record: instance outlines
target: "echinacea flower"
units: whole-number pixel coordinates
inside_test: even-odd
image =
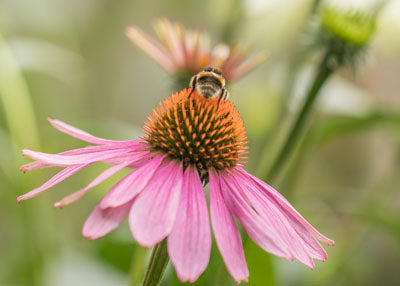
[[[309,267],[314,268],[313,259],[324,260],[328,257],[318,240],[333,246],[333,241],[322,235],[301,216],[280,193],[267,184],[246,172],[241,164],[245,158],[246,148],[246,136],[243,122],[234,105],[228,101],[222,101],[218,106],[217,99],[207,99],[195,92],[188,98],[190,90],[185,89],[160,102],[144,126],[145,137],[137,140],[117,141],[98,138],[60,121],[49,119],[50,123],[60,131],[95,145],[56,154],[47,154],[23,149],[23,154],[36,160],[20,168],[24,171],[55,166],[65,168],[39,188],[19,197],[18,202],[35,196],[91,164],[101,161],[113,165],[97,177],[86,187],[68,196],[55,204],[56,207],[65,206],[81,197],[92,188],[123,168],[132,168],[130,172],[108,191],[94,209],[83,226],[83,236],[94,240],[114,230],[127,216],[133,237],[141,246],[152,247],[167,238],[168,253],[180,280],[194,282],[208,266],[211,247],[211,226],[220,252],[229,272],[237,282],[247,281],[249,274],[245,258],[240,234],[235,222],[235,218],[240,222],[250,237],[264,250],[278,256],[292,260],[297,259]],[[203,186],[209,183],[210,226],[206,195]]]
[[[248,58],[249,49],[238,43],[230,47],[224,44],[218,44],[212,50],[210,47],[210,39],[208,34],[195,30],[185,29],[180,23],[171,23],[167,18],[163,18],[155,22],[154,29],[160,42],[153,39],[136,26],[130,26],[126,28],[126,33],[130,40],[167,71],[179,77],[184,75],[191,76],[197,73],[206,67],[211,66],[221,69],[227,82],[230,83],[238,79],[246,74],[266,59],[267,55],[265,51]],[[189,81],[186,78],[185,83]]]

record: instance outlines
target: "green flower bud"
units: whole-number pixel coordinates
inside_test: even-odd
[[[327,63],[332,70],[341,67],[339,66],[347,65],[354,69],[360,61],[374,33],[376,26],[376,14],[366,12],[350,10],[350,11],[328,6],[323,9],[319,16],[319,27],[315,41],[316,46],[325,50],[327,57]]]
[[[375,16],[369,14],[364,12],[356,11],[342,11],[336,8],[330,7],[323,10],[321,17],[321,23],[323,27],[326,31],[330,33],[339,40],[351,44],[355,45],[362,46],[368,43],[375,30],[376,25]]]

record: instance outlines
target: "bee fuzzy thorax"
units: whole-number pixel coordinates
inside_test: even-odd
[[[197,79],[200,81],[201,80],[209,80],[211,79],[217,83],[218,82],[221,87],[224,87],[225,85],[225,79],[220,75],[214,72],[203,72],[205,71],[201,72],[197,75]]]

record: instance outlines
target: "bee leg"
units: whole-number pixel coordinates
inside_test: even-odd
[[[188,96],[189,99],[191,95],[194,91],[196,87],[197,80],[197,76],[196,75],[192,77],[190,82],[190,86],[191,90]]]
[[[229,93],[225,88],[224,90],[224,101],[228,100],[230,94]]]
[[[218,98],[217,107],[218,109],[220,104],[221,100],[225,97],[226,90],[224,89],[222,89]]]

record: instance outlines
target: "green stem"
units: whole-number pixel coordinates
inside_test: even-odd
[[[290,130],[288,135],[285,140],[283,146],[279,152],[270,170],[267,175],[267,180],[271,181],[275,179],[286,162],[290,155],[296,145],[298,139],[303,130],[305,122],[306,122],[310,114],[310,112],[315,102],[315,100],[321,88],[331,74],[333,70],[327,66],[327,62],[329,57],[328,53],[324,58],[319,66],[316,76],[310,89],[309,90],[305,100],[302,107],[293,124]]]
[[[301,32],[293,42],[295,48],[292,47],[288,53],[289,62],[288,63],[287,74],[281,96],[281,101],[278,112],[278,116],[274,121],[272,127],[263,134],[261,139],[259,149],[262,157],[256,170],[256,175],[264,178],[270,164],[270,152],[277,139],[278,141],[282,134],[280,132],[289,112],[289,104],[293,96],[293,90],[296,80],[296,78],[305,62],[313,51],[305,52],[302,47],[301,40],[303,35]],[[310,21],[315,15],[321,1],[319,0],[313,0],[308,13],[304,19],[301,30],[305,30]],[[254,146],[253,151],[254,153]]]
[[[155,286],[160,285],[163,276],[169,261],[169,257],[167,251],[167,240],[165,239],[155,246],[152,252],[150,260],[145,276],[142,286]]]

